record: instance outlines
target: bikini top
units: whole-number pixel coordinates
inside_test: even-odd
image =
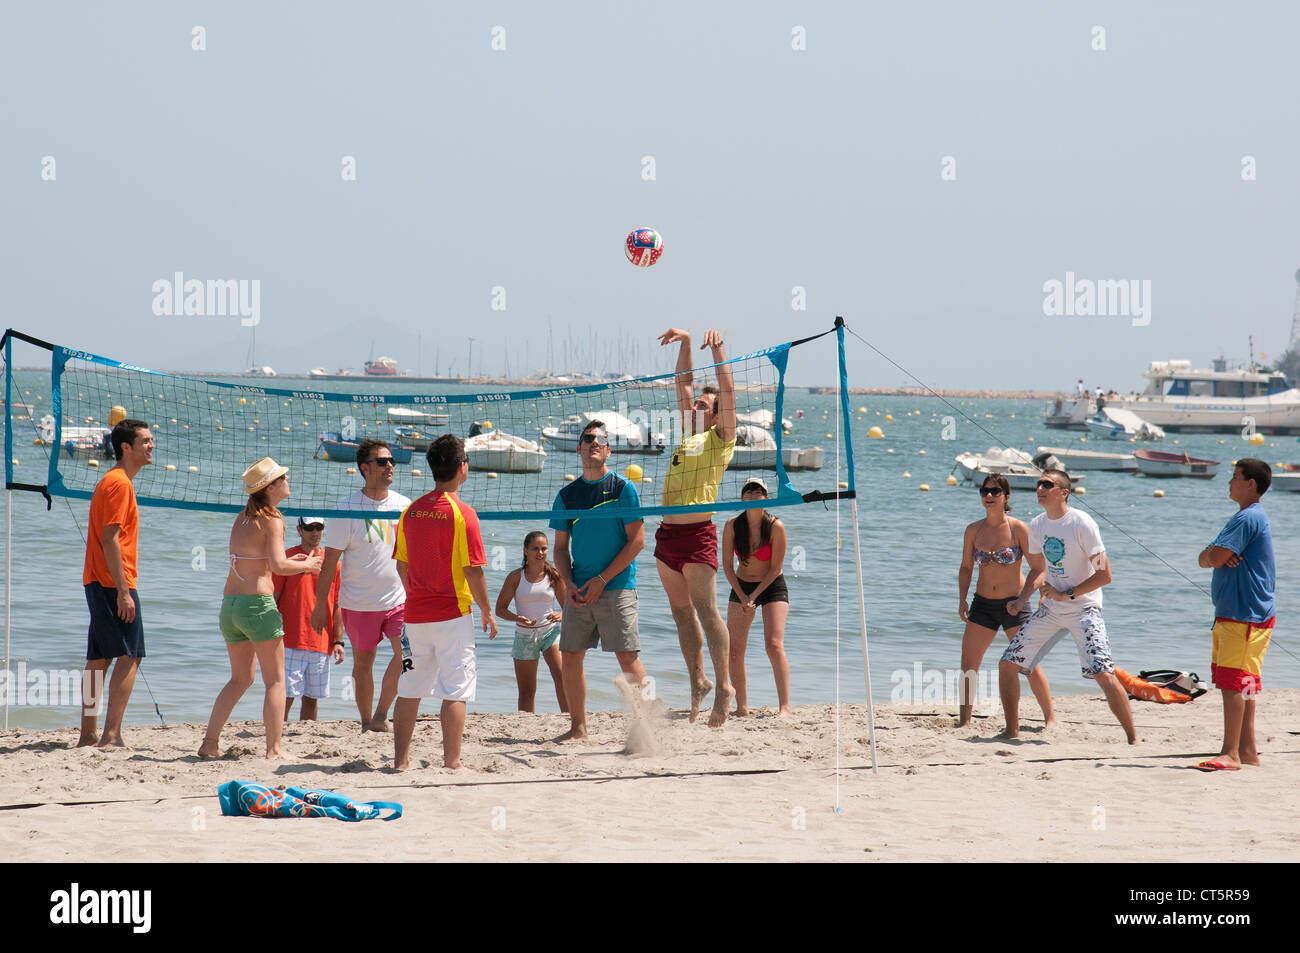
[[[237,569],[237,561],[240,559],[255,560],[264,560],[268,558],[267,556],[255,556],[229,553],[230,567],[232,572],[242,581],[247,581],[239,573]]]
[[[756,550],[752,553],[750,558],[762,561],[767,561],[771,559],[772,551],[771,543],[769,542]]]
[[[1002,565],[1011,565],[1022,558],[1022,552],[1016,544],[1014,546],[991,552],[982,550],[977,547],[973,550],[974,561],[981,566],[993,562]]]

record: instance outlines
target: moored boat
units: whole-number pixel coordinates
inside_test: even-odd
[[[1106,406],[1095,415],[1086,419],[1085,424],[1089,432],[1097,436],[1107,439],[1163,440],[1165,435],[1162,429],[1149,423],[1130,411],[1110,406]]]
[[[1273,468],[1271,488],[1284,491],[1300,492],[1300,464],[1288,463],[1279,463]]]
[[[1014,448],[1001,448],[993,447],[983,454],[963,453],[956,457],[956,468],[967,482],[980,483],[991,473],[1003,476],[1013,490],[1036,490],[1037,482],[1042,477],[1042,469],[1035,465],[1029,454]],[[1077,487],[1085,481],[1086,476],[1068,471],[1073,486]]]
[[[557,450],[566,451],[576,451],[584,427],[592,420],[600,420],[604,425],[609,438],[612,452],[630,454],[662,454],[665,450],[667,439],[664,434],[656,432],[647,435],[643,427],[627,417],[614,411],[587,411],[569,416],[561,425],[544,427],[542,431],[543,438]]]
[[[536,442],[495,430],[467,438],[464,442],[470,470],[516,473],[536,473],[543,469],[546,453]]]
[[[424,425],[446,425],[450,420],[450,415],[446,413],[424,411],[395,406],[387,407],[387,418],[389,423],[411,426]]]
[[[1208,479],[1213,478],[1221,461],[1192,457],[1185,452],[1179,453],[1151,450],[1143,448],[1135,451],[1134,455],[1139,472],[1149,477],[1187,477]]]
[[[313,457],[342,462],[355,462],[360,441],[345,439],[340,432],[328,432],[320,434],[318,447]],[[412,458],[412,452],[409,447],[389,447],[396,464],[409,464]]]
[[[1033,458],[1034,464],[1045,468],[1045,459],[1050,456],[1055,458],[1071,474],[1078,470],[1095,471],[1138,472],[1134,454],[1127,454],[1069,448],[1039,447]]]

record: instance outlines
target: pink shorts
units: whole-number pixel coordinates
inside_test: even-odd
[[[368,652],[376,650],[383,638],[395,639],[401,637],[404,620],[404,603],[389,610],[366,611],[341,609],[345,630],[355,652]]]

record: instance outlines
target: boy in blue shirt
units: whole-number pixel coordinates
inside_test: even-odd
[[[1269,464],[1254,458],[1237,460],[1229,486],[1229,497],[1240,506],[1213,542],[1199,554],[1199,566],[1213,569],[1211,592],[1216,615],[1213,631],[1212,681],[1221,691],[1224,707],[1224,742],[1218,758],[1201,762],[1196,766],[1205,771],[1238,770],[1242,764],[1259,765],[1254,726],[1256,695],[1260,692],[1262,664],[1274,624],[1275,561],[1269,522],[1259,500],[1272,484]]]

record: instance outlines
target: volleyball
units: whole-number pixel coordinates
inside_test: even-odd
[[[649,267],[657,262],[662,253],[663,247],[662,236],[652,228],[635,228],[627,237],[625,244],[625,252],[628,259],[631,263],[639,267]]]

